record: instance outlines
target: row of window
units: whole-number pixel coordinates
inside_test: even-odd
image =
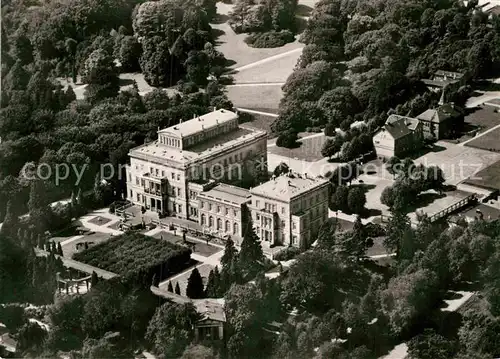
[[[266,202],[263,201],[264,209],[269,212],[276,212],[277,210],[277,205],[275,204],[270,203]],[[259,209],[261,209],[261,201],[259,200],[255,200],[255,202],[252,198],[252,205]],[[283,205],[281,208],[281,213],[285,215],[286,209]]]
[[[225,207],[221,207],[220,205],[214,205],[210,202],[200,201],[200,207],[203,209],[208,209],[208,211],[214,211],[217,213],[224,213],[224,214],[229,216],[230,212],[229,208]],[[232,213],[235,218],[238,214],[238,210],[232,210]]]
[[[233,223],[232,230],[231,229],[231,222],[227,219],[224,223],[221,218],[217,218],[216,221],[213,216],[208,216],[204,214],[201,214],[200,221],[201,225],[204,225],[217,230],[218,231],[223,231],[226,233],[231,233],[234,235],[238,235],[239,233],[239,224],[236,222]]]
[[[149,173],[154,176],[164,178],[167,174],[166,170],[161,170],[158,168],[150,166],[149,169]],[[175,180],[180,181],[181,177],[180,173],[175,174],[177,173],[172,172],[171,175],[171,180]],[[136,163],[135,168],[138,172],[140,167],[140,170],[144,170],[144,165],[141,164],[139,167]],[[130,173],[129,176],[129,182],[132,182],[132,178]]]
[[[167,145],[172,147],[176,147],[180,148],[181,147],[181,143],[179,139],[177,139],[165,136],[160,136],[160,138],[159,139],[161,144]]]

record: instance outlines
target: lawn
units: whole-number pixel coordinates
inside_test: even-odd
[[[269,135],[271,132],[271,125],[276,118],[276,117],[269,116],[256,114],[251,114],[253,119],[251,121],[240,124],[244,127],[250,127],[256,129],[266,131]]]
[[[306,161],[313,162],[317,161],[323,158],[321,154],[321,150],[327,138],[327,137],[320,133],[318,134],[310,134],[309,137],[299,140],[300,146],[296,148],[289,149],[284,147],[272,146],[268,147],[268,151],[273,154]]]
[[[113,237],[109,240],[91,247],[88,249],[73,255],[73,259],[115,273],[123,275],[133,272],[144,271],[149,274],[161,272],[161,277],[166,277],[179,272],[188,266],[192,263],[190,258],[191,252],[188,248],[183,247],[158,239],[139,234],[133,233]]]
[[[217,49],[223,53],[227,59],[233,62],[233,68],[237,68],[243,66],[283,53],[305,46],[297,41],[277,48],[253,48],[247,45],[244,41],[248,34],[236,34],[232,29],[227,22],[228,16],[234,5],[217,2],[217,9],[218,17],[211,25],[220,35],[217,40]]]
[[[467,143],[466,146],[473,147],[490,151],[500,152],[500,127],[490,132],[477,139],[472,140],[472,141]],[[500,125],[500,119],[499,122]]]
[[[88,222],[93,224],[96,225],[101,226],[105,226],[107,223],[111,222],[111,219],[99,216],[96,216],[96,217],[88,221]]]
[[[175,277],[175,279],[171,280],[173,288],[175,288],[177,282],[178,283],[181,291],[181,295],[186,295],[186,290],[188,279],[194,267],[187,270],[180,275]],[[202,264],[197,267],[203,280],[204,285],[206,285],[208,280],[209,273],[214,267],[209,264]],[[161,289],[168,290],[168,279],[160,286]]]
[[[283,92],[281,89],[282,85],[278,84],[279,85],[251,86],[227,86],[226,88],[228,97],[232,102],[236,108],[240,107],[267,112],[276,113],[279,107],[279,102],[283,96]]]

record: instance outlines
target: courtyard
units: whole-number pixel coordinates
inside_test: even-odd
[[[473,176],[481,170],[492,164],[500,159],[500,154],[466,146],[461,146],[443,141],[439,141],[435,144],[441,149],[435,152],[429,152],[421,156],[415,160],[415,164],[422,164],[427,167],[434,165],[441,167],[447,184],[451,185],[455,185]]]

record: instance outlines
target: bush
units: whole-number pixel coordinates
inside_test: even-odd
[[[303,251],[296,247],[288,247],[276,253],[273,257],[274,260],[281,261],[285,261],[290,260],[294,258]]]
[[[297,139],[298,141],[298,134],[296,131],[292,130],[287,130],[278,136],[277,141],[276,139],[276,144],[278,147],[293,148],[298,146]]]
[[[288,30],[283,30],[278,32],[276,31],[272,31],[261,33],[255,33],[250,35],[245,38],[245,42],[250,46],[256,48],[271,48],[280,47],[295,40],[295,38],[292,32]]]

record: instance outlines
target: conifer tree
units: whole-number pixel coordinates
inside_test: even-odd
[[[12,240],[16,239],[17,233],[19,226],[19,219],[16,213],[14,213],[12,202],[10,200],[7,204],[7,209],[5,217],[2,226],[0,230],[0,234]]]
[[[63,256],[63,252],[61,244],[61,242],[58,242],[57,247],[57,253],[58,255]]]
[[[208,277],[207,284],[205,290],[205,297],[210,298],[214,298],[216,290],[215,285],[214,270],[211,270]]]
[[[264,256],[259,238],[255,232],[252,223],[250,212],[247,210],[242,212],[243,217],[242,220],[246,225],[240,252],[238,256],[239,267],[248,278],[252,278],[261,270],[264,259]]]
[[[203,281],[201,276],[197,268],[194,268],[189,278],[188,277],[188,281],[186,289],[186,296],[193,299],[198,299],[203,297],[204,291]]]
[[[96,272],[94,271],[93,270],[91,277],[91,287],[93,287],[98,283],[99,279]]]
[[[167,291],[168,289],[168,291],[173,293],[174,291],[173,286],[171,281],[169,281]]]
[[[178,282],[177,281],[175,288],[175,294],[181,295],[181,292],[180,287]]]

